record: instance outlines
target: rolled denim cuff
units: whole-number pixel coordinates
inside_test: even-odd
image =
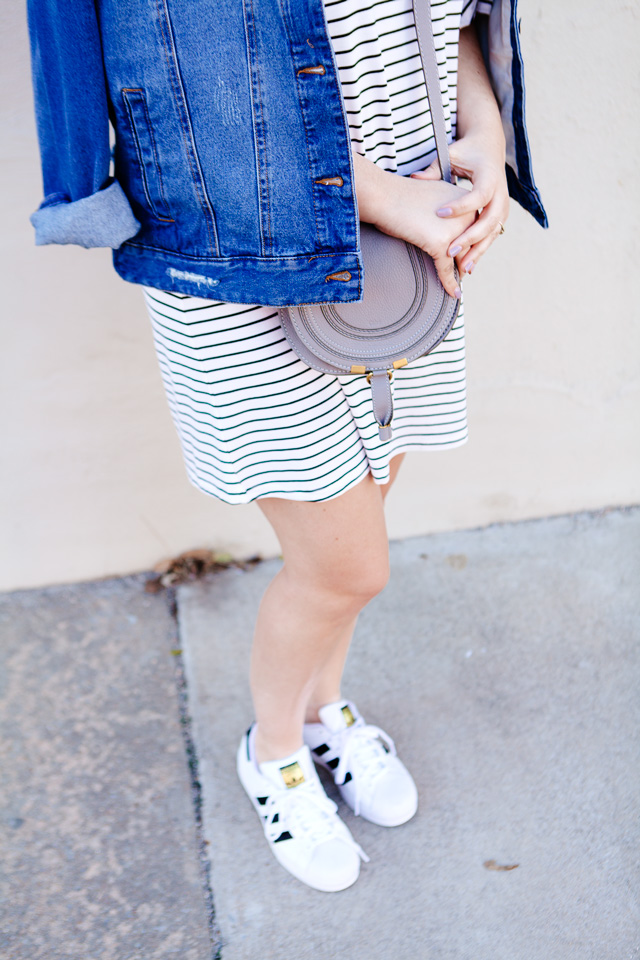
[[[113,181],[109,186],[79,200],[71,201],[66,195],[58,193],[47,196],[41,205],[29,218],[36,231],[35,240],[37,246],[51,243],[80,245],[86,248],[97,247],[117,248],[137,233],[141,225],[134,215],[126,195],[117,181]]]

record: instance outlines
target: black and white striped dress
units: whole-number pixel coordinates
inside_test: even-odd
[[[361,481],[369,471],[379,485],[388,481],[390,458],[404,451],[448,449],[463,444],[467,438],[463,307],[449,336],[434,351],[393,374],[394,412],[392,441],[380,442],[369,389],[364,376],[332,376],[310,369],[287,347],[276,310],[262,305],[234,304],[143,287],[163,379],[191,483],[204,492],[229,503],[246,503],[265,496],[315,502],[334,498]],[[323,0],[355,150],[386,169],[405,175],[428,166],[436,155],[410,0]],[[432,12],[447,130],[455,136],[459,28],[472,20],[477,0],[432,0]]]

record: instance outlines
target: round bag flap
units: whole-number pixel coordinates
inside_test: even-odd
[[[364,296],[360,303],[324,303],[289,307],[285,331],[295,350],[297,337],[306,348],[304,354],[312,354],[326,363],[348,370],[355,363],[370,369],[390,368],[394,361],[404,358],[408,361],[426,353],[447,335],[457,316],[459,301],[446,293],[438,277],[431,257],[410,243],[384,234],[371,225],[360,223],[360,232],[364,277]]]

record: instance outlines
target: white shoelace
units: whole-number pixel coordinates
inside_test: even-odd
[[[268,815],[267,828],[269,839],[274,840],[285,830],[289,830],[297,840],[301,840],[309,847],[313,847],[322,842],[333,839],[339,839],[355,849],[365,862],[369,862],[369,858],[348,832],[340,830],[340,822],[336,815],[338,807],[313,780],[299,785],[291,790],[270,795],[265,806],[265,811]],[[271,824],[271,817],[276,811],[279,815],[277,824]]]
[[[387,768],[388,758],[397,754],[394,741],[382,730],[375,725],[356,722],[356,724],[347,728],[336,735],[338,742],[335,748],[341,758],[335,772],[335,784],[344,784],[347,773],[351,771],[355,787],[354,814],[359,816],[361,795],[371,790],[375,781]]]

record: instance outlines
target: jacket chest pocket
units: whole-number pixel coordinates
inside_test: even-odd
[[[144,192],[149,209],[159,221],[174,222],[165,198],[163,180],[158,157],[156,142],[151,124],[144,90],[140,88],[126,88],[121,91],[127,116],[131,129],[132,139],[137,155]]]

